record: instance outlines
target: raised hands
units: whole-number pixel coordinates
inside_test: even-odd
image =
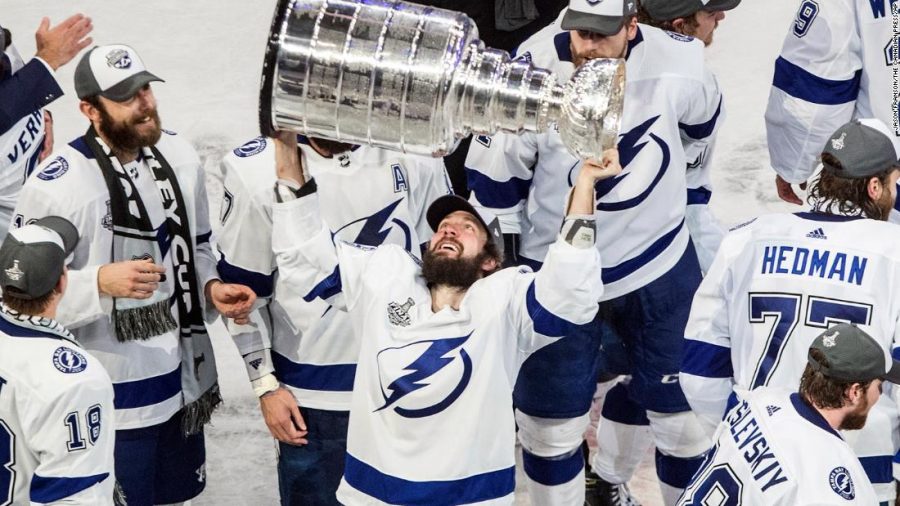
[[[69,62],[83,49],[89,46],[93,41],[88,35],[93,28],[91,19],[81,14],[75,14],[55,26],[51,27],[49,18],[44,16],[35,35],[37,51],[36,56],[44,60],[49,66],[55,70]]]

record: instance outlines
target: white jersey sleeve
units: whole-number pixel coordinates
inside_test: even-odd
[[[712,264],[695,293],[685,333],[683,360],[679,381],[686,398],[703,426],[710,435],[715,431],[724,413],[734,386],[729,321],[729,307],[730,295],[733,257],[742,251],[745,242],[740,233],[732,233],[725,237]]]
[[[765,116],[770,157],[773,169],[784,179],[791,183],[804,183],[813,173],[819,156],[828,138],[838,127],[851,119],[854,113],[863,69],[862,44],[855,6],[856,0],[835,0],[826,2],[805,0],[800,3],[797,14],[785,39],[781,54],[776,61],[774,77]]]
[[[426,215],[428,206],[439,197],[452,193],[452,189],[446,169],[442,158],[408,157],[413,162],[409,172],[411,181],[409,199],[410,215],[416,219],[415,227],[418,238],[424,243],[433,233],[427,222]]]
[[[248,377],[252,382],[275,371],[271,356],[271,337],[270,330],[266,323],[271,320],[269,303],[274,292],[275,260],[270,248],[272,227],[271,208],[272,188],[248,183],[236,166],[238,162],[249,163],[248,153],[252,153],[258,170],[271,171],[275,164],[270,150],[264,150],[266,139],[259,137],[246,143],[224,157],[220,166],[223,186],[219,212],[219,226],[216,242],[219,254],[218,267],[219,274],[224,282],[243,284],[250,287],[258,297],[255,310],[251,316],[251,324],[237,325],[230,319],[226,319],[226,326],[247,366]]]
[[[712,186],[710,177],[711,163],[715,142],[712,141],[705,145],[697,145],[689,144],[685,146],[685,154],[688,161],[686,174],[687,188],[687,207],[685,213],[685,222],[696,250],[701,269],[704,273],[708,271],[724,235],[724,230],[722,226],[712,213],[709,206],[712,195]]]
[[[533,167],[537,160],[538,148],[536,134],[526,133],[519,135],[500,133],[493,136],[479,135],[473,137],[465,163],[468,185],[471,192],[471,200],[474,205],[489,209],[499,218],[503,233],[517,234],[522,232],[522,219],[533,176]]]

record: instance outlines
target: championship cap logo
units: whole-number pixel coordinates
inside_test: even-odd
[[[823,338],[823,345],[829,348],[834,347],[836,343],[836,339],[839,335],[838,331],[833,332],[835,333],[824,335]]]
[[[845,142],[846,132],[843,132],[839,138],[831,140],[831,145],[834,150],[842,150],[845,146]]]
[[[13,266],[5,270],[5,272],[8,278],[13,281],[19,281],[25,273],[19,268],[19,260],[13,260]]]
[[[106,59],[108,66],[118,69],[127,69],[131,67],[132,60],[127,50],[121,49],[114,49],[107,54]]]

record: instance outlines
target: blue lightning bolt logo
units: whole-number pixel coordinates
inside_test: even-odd
[[[411,236],[409,227],[399,219],[391,217],[394,211],[404,199],[400,198],[374,214],[348,223],[333,233],[337,235],[352,225],[363,222],[363,225],[355,238],[351,242],[362,245],[376,247],[384,243],[391,231],[392,226],[396,225],[403,231],[405,238],[405,242],[404,247],[407,251],[411,251]]]
[[[616,177],[600,181],[595,186],[597,203],[596,208],[601,211],[618,211],[635,207],[644,201],[660,182],[667,171],[671,158],[670,150],[667,144],[657,135],[648,132],[660,116],[656,115],[621,136],[618,146],[621,166],[625,169],[649,143],[649,141],[638,142],[646,135],[659,147],[662,154],[661,164],[654,178],[642,193],[632,198],[619,202],[600,202],[600,199],[608,194],[631,174],[631,170]]]
[[[399,415],[409,418],[418,418],[430,416],[446,409],[458,398],[465,389],[471,377],[473,367],[471,358],[461,346],[467,341],[471,334],[461,337],[417,342],[398,348],[390,348],[380,351],[379,355],[387,351],[400,349],[429,342],[428,348],[417,358],[402,370],[410,372],[391,382],[386,389],[382,386],[382,393],[386,403],[375,411],[380,411],[393,405],[409,394],[430,385],[426,380],[456,360],[446,356],[455,350],[459,348],[459,356],[463,365],[463,370],[460,380],[449,395],[436,403],[424,408],[414,409],[409,409],[394,405],[393,410]]]

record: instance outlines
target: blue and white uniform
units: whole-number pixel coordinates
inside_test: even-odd
[[[773,169],[785,180],[794,184],[806,182],[813,174],[818,164],[818,159],[830,135],[853,118],[875,118],[881,120],[893,135],[895,145],[900,144],[900,42],[900,12],[897,4],[888,0],[803,0],[786,36],[781,53],[776,61],[773,83],[765,116],[770,157]],[[900,221],[900,214],[892,212],[891,221]]]
[[[111,262],[113,234],[108,190],[99,166],[81,136],[40,164],[23,188],[14,216],[13,226],[21,226],[41,217],[54,215],[63,217],[73,223],[81,236],[68,264],[69,282],[66,296],[61,302],[56,318],[71,330],[80,344],[98,358],[109,374],[114,384],[117,429],[133,429],[151,426],[167,421],[183,407],[180,342],[177,329],[145,340],[120,342],[115,338],[110,316],[113,308],[112,298],[99,292],[97,280],[98,268]],[[211,248],[204,173],[195,150],[185,139],[165,130],[156,146],[170,164],[178,180],[194,239],[195,267],[200,288],[217,277],[215,257]],[[160,229],[166,218],[162,200],[150,168],[139,159],[124,165],[136,186],[154,227]],[[170,293],[175,293],[174,284],[178,278],[168,260],[175,248],[169,248],[171,237],[161,233],[162,250],[170,252],[162,263],[166,268],[166,279],[159,284]],[[212,348],[202,351],[206,357],[204,364],[214,366]],[[177,314],[177,305],[172,305],[172,312]],[[212,318],[214,310],[206,315]]]
[[[686,168],[709,146],[722,116],[722,97],[715,78],[705,65],[702,41],[638,24],[637,36],[627,46],[625,104],[618,147],[623,174],[596,184],[597,246],[604,261],[602,279],[605,289],[597,322],[576,332],[586,334],[548,346],[525,363],[516,388],[515,405],[525,416],[518,418],[527,471],[532,492],[544,486],[570,489],[572,494],[582,491],[579,446],[599,369],[621,373],[636,372],[629,388],[639,407],[663,414],[650,422],[673,427],[653,432],[660,434],[690,433],[673,444],[658,444],[667,456],[686,459],[699,455],[712,444],[681,425],[691,416],[677,383],[683,327],[689,308],[687,303],[700,279],[700,270],[686,225]],[[505,233],[520,233],[519,262],[537,268],[552,243],[567,191],[574,182],[581,162],[568,152],[556,130],[541,134],[478,136],[473,139],[466,162],[468,182],[474,204],[489,208],[500,218]],[[537,33],[520,47],[517,54],[566,78],[573,72],[570,33],[553,24]],[[565,359],[573,377],[553,383],[546,365]],[[683,462],[665,461],[659,467],[662,481],[681,488],[688,482],[665,471],[667,467],[684,468]],[[599,347],[608,340],[628,347],[628,357],[601,365],[599,360],[614,361],[608,347],[598,356]],[[605,480],[620,484],[630,478],[630,472],[604,473],[594,468]],[[577,502],[577,496],[547,491],[548,501]],[[559,421],[581,417],[582,423]]]
[[[0,152],[2,156],[0,160],[0,240],[4,237],[9,226],[20,190],[26,178],[38,164],[38,158],[43,148],[45,129],[43,108],[64,94],[48,64],[41,59],[36,57],[23,66],[14,45],[10,45],[0,58],[8,58],[11,62],[12,75],[0,76]]]
[[[858,324],[895,355],[900,336],[900,296],[894,287],[900,283],[900,236],[897,225],[880,221],[818,213],[767,214],[728,233],[711,268],[695,295],[687,330],[681,382],[686,397],[708,431],[713,431],[725,412],[728,398],[734,388],[750,389],[760,386],[798,387],[807,359],[808,349],[815,337],[831,324],[842,322]],[[898,444],[896,404],[884,395],[871,411],[866,426],[850,441],[882,501],[891,499],[894,489],[890,463]]]
[[[562,334],[568,325],[588,323],[596,312],[595,300],[601,296],[598,252],[593,248],[578,249],[561,240],[551,247],[544,268],[534,275],[527,268],[502,270],[472,284],[457,310],[446,307],[434,313],[431,296],[416,259],[397,245],[368,248],[333,242],[318,213],[319,197],[314,194],[273,206],[273,244],[279,267],[278,288],[287,295],[280,299],[288,314],[293,315],[292,304],[305,298],[326,297],[339,309],[348,311],[354,329],[363,336],[353,393],[345,474],[337,497],[343,504],[513,504],[515,465],[515,427],[510,399],[519,366],[526,355]]]
[[[0,308],[0,504],[14,505],[61,504],[77,506],[112,505],[115,477],[113,456],[114,436],[113,391],[109,377],[99,361],[75,342],[67,330],[52,319],[23,316],[4,307]]]
[[[216,234],[219,253],[219,269],[224,281],[250,285],[264,303],[254,320],[268,323],[251,327],[228,324],[246,364],[251,381],[274,371],[279,380],[291,389],[301,405],[317,409],[347,411],[350,407],[350,397],[361,335],[355,332],[346,313],[332,310],[327,302],[317,299],[293,306],[295,327],[287,316],[274,289],[277,269],[274,253],[259,249],[272,241],[272,194],[275,181],[274,144],[261,136],[228,153],[222,162],[223,196],[220,213],[221,228]],[[316,179],[323,204],[321,214],[328,228],[338,240],[370,246],[394,243],[419,258],[421,245],[432,234],[425,220],[425,210],[432,201],[451,192],[442,160],[408,155],[364,146],[334,157],[322,157],[300,137],[301,162],[306,172]]]
[[[749,392],[740,389],[730,400],[729,408],[716,433],[716,444],[703,467],[679,501],[679,506],[718,504],[757,506],[810,506],[855,504],[864,505],[877,504],[876,496],[859,462],[841,435],[830,426],[826,420],[793,389],[764,387]]]

